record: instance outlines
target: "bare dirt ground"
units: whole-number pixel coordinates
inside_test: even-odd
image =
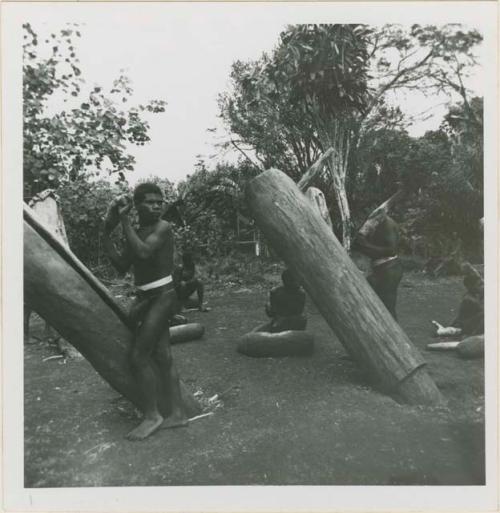
[[[137,421],[134,410],[94,372],[85,360],[44,359],[56,353],[47,343],[33,338],[25,346],[25,487],[212,485],[475,485],[484,484],[484,377],[482,360],[465,361],[452,353],[434,353],[423,350],[432,340],[430,319],[450,322],[464,291],[459,278],[431,280],[419,274],[407,274],[401,285],[398,311],[401,325],[428,361],[428,369],[447,400],[447,406],[437,408],[404,406],[372,390],[353,362],[343,358],[346,353],[312,303],[308,301],[309,329],[315,336],[316,350],[311,358],[253,359],[236,353],[237,338],[264,320],[263,307],[268,291],[257,288],[208,293],[210,313],[187,313],[190,320],[206,324],[205,339],[172,348],[182,379],[208,405],[207,399],[217,394],[222,397],[211,405],[214,415],[192,422],[188,428],[160,431],[144,442],[129,443],[124,437]],[[32,325],[33,336],[42,334],[43,324],[34,318]]]

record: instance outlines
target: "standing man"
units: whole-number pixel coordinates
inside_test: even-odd
[[[395,201],[402,196],[403,190],[396,193],[370,215],[359,231],[354,241],[352,249],[371,259],[371,271],[366,278],[395,320],[397,320],[396,307],[398,287],[403,274],[402,264],[397,254],[399,239],[399,228],[396,222],[388,215],[388,211]]]
[[[174,241],[170,224],[160,218],[164,204],[162,192],[156,184],[142,183],[135,188],[133,201],[138,215],[139,225],[137,229],[132,226],[129,215],[133,205],[129,197],[121,196],[112,203],[106,215],[104,245],[107,253],[114,266],[119,272],[124,273],[132,266],[134,272],[137,298],[130,311],[130,315],[135,327],[135,331],[131,356],[131,366],[139,391],[143,421],[126,436],[130,440],[143,440],[160,427],[173,427],[186,425],[187,421],[182,404],[179,379],[173,364],[169,340],[169,320],[176,311],[176,296],[172,278]],[[122,253],[117,251],[110,237],[112,232],[121,221],[126,242]],[[168,402],[171,406],[171,415],[164,419],[159,411],[158,400],[161,393],[167,394]]]

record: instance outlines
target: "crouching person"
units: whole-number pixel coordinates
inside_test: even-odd
[[[172,278],[174,246],[172,229],[169,223],[161,219],[164,203],[162,192],[155,184],[144,183],[137,186],[134,192],[133,202],[127,197],[123,196],[115,200],[111,205],[106,216],[104,244],[107,253],[114,266],[119,272],[125,273],[132,265],[136,284],[136,299],[131,309],[130,315],[135,327],[131,358],[132,369],[138,388],[143,416],[142,422],[126,436],[130,440],[143,440],[161,427],[173,427],[187,425],[187,419],[183,409],[178,375],[173,365],[169,339],[168,320],[176,313],[177,301]],[[121,222],[125,238],[125,245],[119,253],[109,236]],[[168,403],[171,407],[171,415],[164,419],[159,410],[159,394],[166,394]],[[138,228],[132,226],[129,215],[134,203],[138,216]]]

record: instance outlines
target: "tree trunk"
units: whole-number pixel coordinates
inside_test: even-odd
[[[347,165],[348,163],[350,143],[350,132],[337,121],[329,129],[321,132],[321,139],[324,144],[334,149],[327,162],[327,166],[331,177],[334,191],[340,215],[342,231],[342,244],[346,251],[350,251],[351,241],[351,217],[346,188]]]
[[[76,257],[76,256],[39,223],[26,206],[24,212],[24,290],[25,302],[52,326],[86,358],[94,368],[113,388],[126,397],[135,405],[139,407],[139,398],[128,360],[133,335],[127,313],[117,304],[109,292]],[[194,398],[181,383],[183,399],[187,414],[191,416],[199,413],[200,409]],[[161,396],[159,405],[161,413],[166,416],[171,412],[165,396]]]
[[[442,402],[441,394],[424,368],[426,363],[350,259],[348,255],[316,210],[290,179],[278,170],[270,170],[261,174],[249,183],[246,192],[246,199],[257,223],[266,237],[303,285],[327,322],[351,356],[365,369],[374,382],[384,390],[411,404],[436,404]]]
[[[345,250],[349,253],[351,246],[351,218],[349,204],[348,202],[345,184],[345,177],[334,182],[334,188],[341,219],[342,233],[342,244]]]

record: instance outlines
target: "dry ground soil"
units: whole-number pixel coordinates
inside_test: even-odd
[[[430,319],[450,322],[464,291],[459,277],[433,280],[411,272],[402,281],[398,311],[401,324],[415,345],[423,351],[431,374],[447,400],[447,406],[438,408],[405,406],[371,389],[355,363],[345,358],[346,353],[312,303],[308,301],[309,329],[315,336],[315,352],[310,358],[253,359],[238,354],[235,349],[239,336],[263,321],[263,306],[268,292],[260,288],[208,291],[210,313],[188,313],[189,319],[205,323],[207,333],[203,339],[172,348],[183,380],[215,414],[191,423],[188,428],[160,431],[144,442],[130,443],[123,437],[137,421],[135,411],[95,373],[86,360],[53,358],[54,348],[33,337],[25,346],[25,487],[50,487],[177,485],[478,485],[484,483],[484,377],[482,360],[465,361],[452,353],[425,352],[425,345],[433,341]],[[34,318],[31,331],[35,337],[42,333],[43,324]],[[207,402],[217,393],[219,401]]]

